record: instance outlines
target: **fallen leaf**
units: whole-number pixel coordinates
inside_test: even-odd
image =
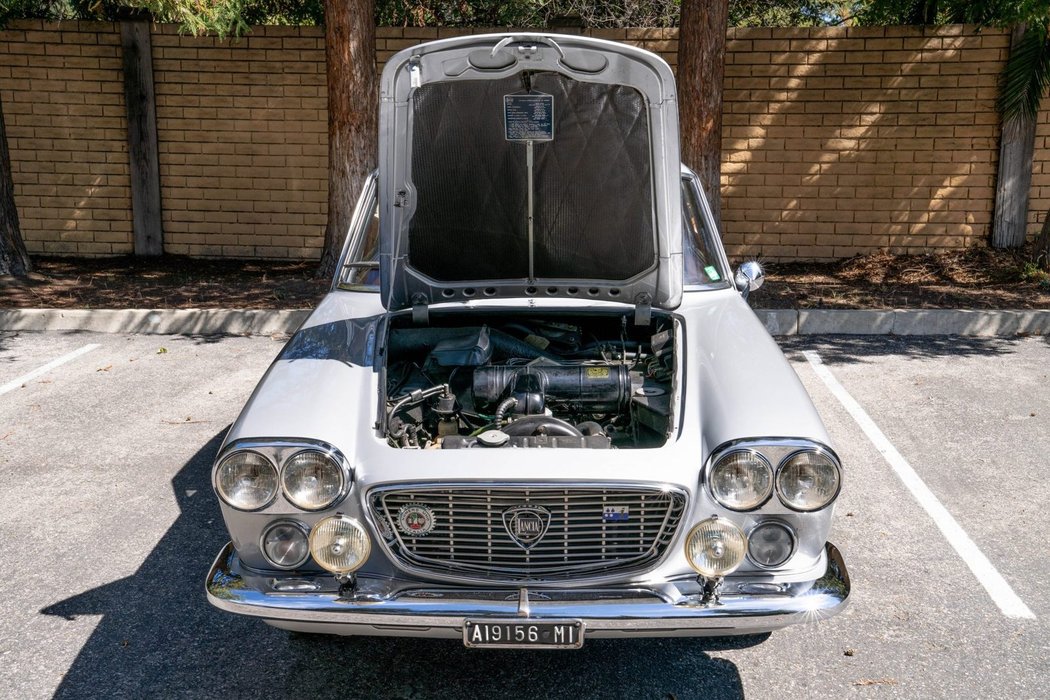
[[[112,365],[106,365],[108,366],[98,368],[97,367],[96,372],[108,372],[112,367]]]
[[[156,354],[164,354],[168,352],[166,348],[162,347],[157,350]]]
[[[844,655],[848,657],[853,657],[855,654],[855,650],[852,648],[848,648],[844,650]]]
[[[898,684],[898,680],[891,678],[884,678],[880,679],[861,679],[854,682],[854,685],[859,686],[890,685],[894,685]]]

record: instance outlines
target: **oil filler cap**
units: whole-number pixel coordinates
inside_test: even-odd
[[[510,438],[508,434],[500,430],[493,429],[485,431],[477,436],[477,442],[481,445],[487,447],[501,447],[507,444]]]

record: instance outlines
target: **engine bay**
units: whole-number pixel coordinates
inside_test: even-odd
[[[600,449],[658,447],[665,442],[672,428],[676,377],[675,321],[668,316],[654,314],[648,324],[636,325],[633,313],[560,316],[552,313],[538,318],[534,311],[528,315],[470,316],[470,325],[461,325],[462,317],[433,318],[427,327],[413,326],[402,319],[392,319],[387,342],[380,426],[390,447],[409,449],[531,448],[551,447]]]

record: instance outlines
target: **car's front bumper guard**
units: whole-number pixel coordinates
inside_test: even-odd
[[[536,598],[527,601],[528,619],[583,619],[588,636],[661,636],[742,633],[768,631],[796,623],[819,621],[837,613],[847,604],[850,593],[850,579],[839,551],[830,543],[826,544],[827,572],[801,594],[723,595],[719,604],[702,605],[695,597],[675,604],[655,596],[582,599],[578,590],[562,601],[536,588]],[[251,587],[236,571],[236,555],[232,544],[225,545],[209,572],[205,586],[210,604],[228,612],[257,617],[291,628],[338,632],[341,625],[359,634],[398,634],[399,629],[413,635],[454,637],[460,635],[466,618],[505,618],[521,617],[521,603],[516,595],[486,599],[452,598],[447,590],[439,597],[400,596],[378,600],[358,600],[342,597],[335,592],[262,592]]]

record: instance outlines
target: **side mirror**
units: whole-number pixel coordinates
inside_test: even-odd
[[[746,261],[737,270],[734,276],[734,282],[736,287],[741,293],[745,299],[748,297],[749,292],[759,289],[764,283],[764,272],[760,264],[756,261]]]

